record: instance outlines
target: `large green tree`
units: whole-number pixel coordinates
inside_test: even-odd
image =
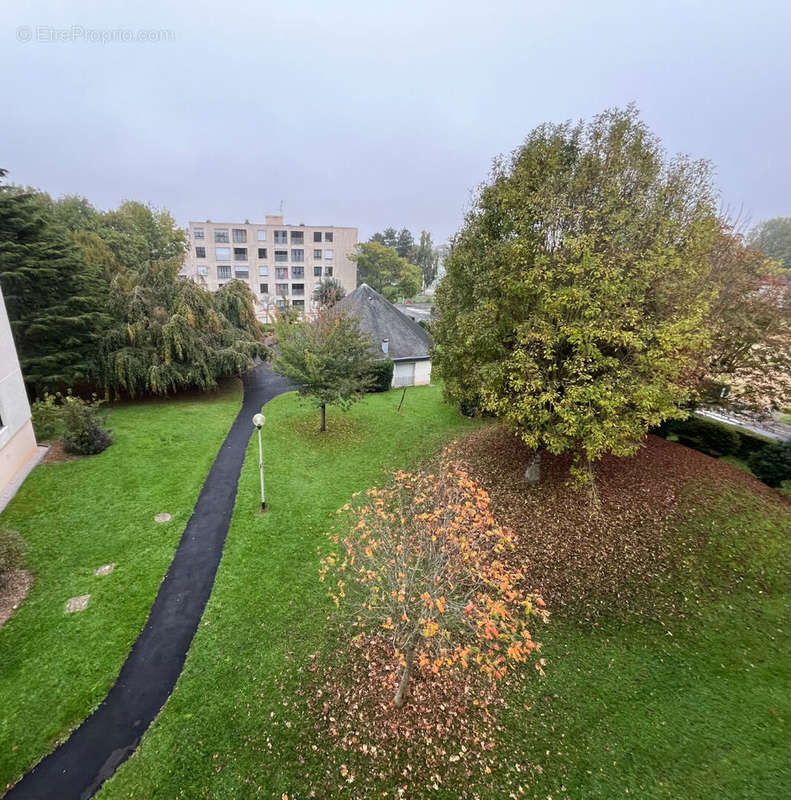
[[[394,249],[377,242],[369,242],[358,245],[358,251],[350,257],[357,265],[357,283],[366,283],[392,301],[401,297],[413,297],[420,289],[421,276],[419,267],[400,257]]]
[[[446,275],[437,292],[436,361],[452,399],[474,401],[512,427],[535,452],[524,477],[531,482],[539,480],[541,450],[577,453],[577,478],[590,474],[585,465],[607,453],[630,455],[636,451],[648,428],[666,419],[685,415],[681,409],[694,395],[708,347],[707,315],[714,290],[709,282],[709,256],[715,233],[714,195],[708,165],[683,158],[667,159],[659,142],[632,108],[604,112],[588,124],[544,125],[534,130],[508,160],[498,160],[445,261]]]
[[[107,321],[107,287],[98,269],[83,259],[80,251],[70,238],[68,230],[51,214],[48,207],[36,193],[1,183],[0,188],[0,279],[24,378],[27,384],[36,392],[84,383],[90,380],[99,337]],[[0,169],[0,179],[7,173]]]
[[[375,359],[371,351],[371,342],[360,330],[358,321],[333,309],[322,309],[314,320],[293,321],[286,319],[276,324],[277,353],[273,369],[297,384],[299,394],[312,399],[321,410],[320,431],[326,431],[326,405],[337,405],[344,409],[361,397],[372,383],[371,370]]]
[[[748,239],[751,246],[773,259],[779,261],[784,269],[791,270],[791,217],[777,217],[763,222],[756,226],[750,233]]]
[[[421,269],[423,289],[429,286],[436,280],[440,255],[438,249],[434,247],[431,235],[428,231],[422,230],[419,245],[415,248],[414,259],[415,264]]]

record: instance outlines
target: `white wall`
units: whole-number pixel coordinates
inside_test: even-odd
[[[424,359],[415,361],[398,361],[394,363],[394,368],[392,384],[393,387],[398,387],[414,385],[426,385],[430,383],[431,375],[431,363],[430,359]]]
[[[25,465],[36,450],[36,444],[30,419],[30,410],[4,301],[0,289],[0,421],[0,491],[6,486],[20,468]]]

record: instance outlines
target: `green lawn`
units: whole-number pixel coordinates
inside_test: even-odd
[[[788,605],[788,516],[758,509],[734,511],[738,499],[722,495],[689,519],[690,535],[717,531],[709,558],[688,573],[688,606],[682,615],[661,621],[613,616],[592,627],[555,617],[541,634],[548,663],[546,678],[531,678],[510,706],[519,711],[505,718],[500,744],[508,768],[467,784],[483,798],[526,797],[610,798],[624,796],[678,798],[760,798],[789,796]],[[309,653],[336,646],[329,633],[325,587],[317,581],[318,550],[334,511],[355,491],[383,481],[388,470],[413,464],[474,425],[442,404],[438,387],[410,390],[402,415],[394,413],[400,393],[370,396],[346,415],[332,411],[326,436],[317,433],[318,415],[300,405],[293,394],[279,397],[267,406],[265,436],[269,513],[259,515],[255,443],[251,441],[237,505],[215,589],[176,690],[139,749],[100,793],[101,800],[176,798],[307,798],[322,761],[311,756],[312,734],[298,688],[308,680]],[[458,786],[430,795],[449,799],[458,797]],[[758,575],[758,581],[732,581],[735,574]]]
[[[28,598],[0,631],[0,787],[15,781],[103,699],[143,625],[212,462],[240,406],[241,386],[237,380],[216,393],[165,400],[121,404],[112,408],[108,420],[116,442],[104,453],[77,461],[37,466],[0,519],[0,525],[19,531],[27,542],[27,567],[36,576]],[[64,605],[71,596],[91,594],[90,606],[83,612],[64,615]],[[116,563],[115,571],[107,577],[94,577],[93,570],[104,563]],[[172,522],[157,525],[153,516],[162,510],[172,514]]]

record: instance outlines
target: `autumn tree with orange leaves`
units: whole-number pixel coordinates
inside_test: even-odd
[[[523,575],[506,564],[501,556],[514,545],[512,532],[499,526],[491,513],[489,495],[471,479],[461,464],[445,462],[437,474],[397,472],[390,488],[367,490],[362,503],[347,505],[341,512],[352,520],[346,531],[331,533],[333,551],[322,560],[322,578],[330,581],[333,601],[353,609],[356,631],[375,640],[386,640],[398,668],[393,704],[400,708],[406,701],[410,679],[418,672],[432,674],[453,666],[476,669],[495,680],[500,678],[512,667],[530,660],[539,648],[527,627],[531,618],[547,620],[543,599],[523,592],[518,588]]]

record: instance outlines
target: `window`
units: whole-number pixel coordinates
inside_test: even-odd
[[[288,251],[284,250],[274,250],[274,258],[275,262],[288,262]]]
[[[214,238],[215,242],[220,243],[225,243],[229,242],[229,234],[228,229],[215,229],[214,234]]]
[[[197,246],[195,249],[196,258],[206,258],[206,250],[205,246]]]
[[[247,231],[244,229],[233,229],[233,243],[247,243]]]
[[[313,234],[313,239],[314,243],[317,242],[321,242],[322,240],[322,233],[319,231],[315,231]]]
[[[322,250],[320,249],[314,249],[313,252],[313,258],[319,261],[322,257]]]
[[[276,244],[287,244],[287,231],[277,230],[274,233],[274,240]]]
[[[332,250],[325,250],[325,260],[332,260],[333,258],[334,251]]]
[[[325,232],[324,235],[324,241],[327,242],[333,242],[333,232]]]
[[[322,269],[321,265],[315,265],[313,271],[314,277],[321,277],[322,273]]]
[[[333,267],[331,266],[325,266],[324,275],[330,278],[333,274]]]
[[[304,283],[294,283],[291,288],[291,292],[292,296],[299,297],[304,297]]]
[[[204,240],[204,229],[201,227],[193,229],[193,238],[197,240]]]
[[[268,295],[269,291],[268,287],[268,283],[260,283],[259,286],[259,293],[263,295]]]
[[[292,301],[292,304],[295,308],[304,309],[305,305],[305,303],[304,299],[300,300],[296,299]]]
[[[282,280],[288,278],[288,267],[275,267],[275,275],[276,279]]]
[[[231,265],[217,265],[217,275],[218,279],[231,279]]]
[[[300,245],[304,244],[304,231],[291,231],[291,244],[300,244]]]
[[[258,258],[261,259],[267,259],[268,255],[267,250],[267,248],[260,248],[259,246],[258,251]]]
[[[304,278],[304,267],[298,267],[294,266],[296,267],[292,267],[292,279],[299,279]]]
[[[269,274],[268,266],[260,266],[259,269],[259,275],[262,276],[268,276]]]
[[[239,261],[247,261],[247,247],[233,247],[234,255],[234,260]]]
[[[288,304],[286,300],[281,298],[277,298],[276,301],[276,307],[281,310],[286,308]]]
[[[291,258],[292,262],[304,262],[304,249],[291,249]]]
[[[241,279],[245,280],[249,279],[249,268],[245,266],[246,267],[237,267],[235,270],[235,276],[237,279]]]
[[[217,260],[230,260],[230,247],[216,247],[215,250]]]
[[[276,283],[276,294],[280,297],[287,297],[289,293],[289,285],[286,283]]]
[[[206,265],[198,265],[197,270],[197,274],[202,276],[206,276],[208,273],[208,269]]]
[[[257,233],[257,241],[261,242],[267,240],[266,234],[266,230],[258,230]]]

